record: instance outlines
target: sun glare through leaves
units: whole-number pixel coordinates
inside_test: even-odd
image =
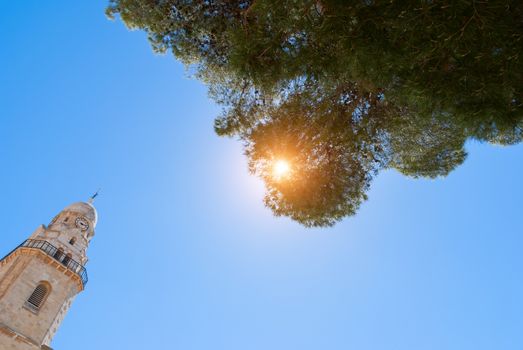
[[[291,169],[289,163],[285,160],[281,160],[281,159],[275,161],[273,167],[273,175],[275,179],[280,180],[288,176],[290,172]]]

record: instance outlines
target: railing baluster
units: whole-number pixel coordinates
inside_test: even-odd
[[[36,240],[28,239],[23,242],[0,260],[1,261],[7,258],[19,248],[23,247],[32,248],[38,249],[43,251],[54,259],[60,262],[61,261],[54,256],[58,251],[58,249],[48,242],[43,240]],[[88,279],[87,272],[84,266],[83,266],[74,260],[70,258],[65,265],[69,269],[81,277],[84,288],[87,283]]]

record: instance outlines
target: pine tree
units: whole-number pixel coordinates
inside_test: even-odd
[[[471,139],[506,145],[523,141],[523,66],[520,57],[523,52],[523,3],[519,1],[422,1],[248,0],[242,1],[214,0],[111,0],[106,12],[111,18],[118,14],[129,28],[145,30],[155,51],[172,53],[196,72],[196,76],[208,85],[210,94],[224,109],[214,123],[218,135],[238,137],[244,141],[251,171],[264,179],[267,186],[265,202],[276,214],[288,216],[308,226],[329,226],[348,215],[353,215],[364,200],[372,179],[383,168],[394,168],[411,177],[432,177],[445,176],[466,159],[464,143]],[[271,171],[274,160],[284,157],[292,164],[292,170],[286,179],[275,179]]]

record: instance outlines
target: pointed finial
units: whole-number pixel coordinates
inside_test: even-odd
[[[100,188],[89,198],[88,203],[92,204],[97,196],[98,196],[101,189]]]

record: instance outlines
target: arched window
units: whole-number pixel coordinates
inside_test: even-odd
[[[72,256],[69,252],[64,258],[62,262],[63,265],[67,266],[70,261],[71,261],[72,257]]]
[[[69,243],[70,245],[74,245],[76,241],[76,238],[74,237],[70,239]]]
[[[43,305],[50,291],[50,286],[46,283],[40,283],[29,297],[27,300],[25,305],[34,311],[38,311]]]
[[[55,253],[53,256],[56,260],[60,261],[61,260],[63,255],[64,255],[63,248],[60,247]]]

